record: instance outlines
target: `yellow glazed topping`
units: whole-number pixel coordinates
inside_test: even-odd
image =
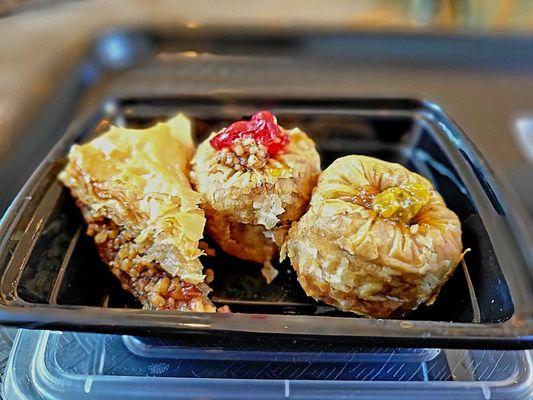
[[[372,205],[372,209],[379,214],[386,218],[398,220],[406,224],[408,224],[412,219],[420,210],[423,206],[427,204],[430,198],[430,194],[428,190],[424,185],[417,183],[408,183],[395,187],[391,187],[378,194],[373,198]]]

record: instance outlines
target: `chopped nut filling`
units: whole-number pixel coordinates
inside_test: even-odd
[[[122,288],[132,293],[142,304],[144,309],[208,312],[214,312],[215,308],[207,296],[210,289],[205,283],[195,285],[185,282],[177,277],[173,277],[161,268],[157,262],[149,261],[144,258],[143,250],[135,242],[133,237],[108,218],[93,218],[85,205],[78,201],[78,205],[83,211],[84,216],[88,223],[87,234],[94,237],[100,256],[109,266],[112,273],[120,280]],[[208,272],[211,282],[215,274]],[[222,307],[219,312],[227,312],[226,308]]]
[[[230,148],[225,147],[217,151],[216,158],[217,162],[233,168],[236,170],[245,170],[260,169],[264,167],[268,160],[268,154],[267,149],[265,146],[258,143],[252,138],[244,138],[242,139],[235,139],[235,140]]]
[[[351,200],[355,203],[364,207],[368,209],[372,208],[372,203],[375,196],[379,194],[379,190],[375,187],[370,185],[365,185],[358,189],[356,193]]]

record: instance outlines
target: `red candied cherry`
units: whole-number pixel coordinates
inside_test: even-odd
[[[276,119],[269,111],[261,111],[254,114],[249,121],[239,121],[235,122],[223,129],[214,137],[210,141],[211,146],[216,150],[220,150],[224,148],[232,148],[233,144],[240,139],[251,138],[255,140],[257,144],[264,145],[270,157],[283,152],[289,143],[289,136],[277,123]]]

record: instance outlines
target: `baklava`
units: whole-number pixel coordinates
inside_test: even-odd
[[[191,134],[190,122],[180,115],[164,123],[159,123],[147,129],[126,129],[113,126],[104,134],[85,144],[72,146],[68,155],[68,163],[59,176],[64,185],[69,188],[88,225],[87,234],[93,237],[101,257],[121,283],[123,288],[131,292],[146,309],[209,312],[216,311],[208,296],[209,291],[200,259],[199,241],[202,237],[205,223],[204,213],[199,206],[201,196],[191,188],[188,178],[188,166],[194,150]]]
[[[431,304],[462,258],[461,226],[457,215],[447,208],[442,198],[428,180],[398,164],[382,161],[374,158],[354,155],[338,159],[321,174],[308,211],[291,229],[284,250],[288,254],[302,287],[308,295],[342,310],[373,317],[386,317],[403,315],[423,304]]]
[[[240,258],[268,265],[272,259],[278,255],[291,223],[300,217],[306,209],[320,170],[320,159],[313,141],[299,128],[285,129],[278,124],[276,119],[270,112],[262,111],[253,115],[249,121],[238,121],[219,131],[212,133],[208,139],[201,143],[192,161],[191,180],[193,186],[202,196],[202,205],[207,217],[206,231],[224,251]]]

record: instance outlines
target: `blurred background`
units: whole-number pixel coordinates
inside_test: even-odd
[[[422,97],[445,103],[445,110],[461,122],[462,127],[482,151],[493,168],[502,173],[519,194],[529,210],[533,211],[533,177],[531,172],[533,127],[530,117],[533,113],[532,79],[533,69],[533,2],[528,0],[411,0],[396,1],[376,0],[285,1],[253,2],[241,0],[218,1],[112,0],[88,0],[80,1],[42,0],[24,1],[0,0],[0,166],[4,172],[0,201],[0,210],[5,209],[24,181],[60,135],[54,131],[46,105],[54,101],[63,102],[62,115],[83,95],[59,97],[70,84],[66,78],[80,65],[97,38],[111,29],[172,30],[197,34],[211,29],[230,30],[243,33],[250,30],[279,33],[305,31],[333,35],[337,32],[361,34],[344,40],[311,41],[296,48],[273,48],[270,54],[299,57],[346,58],[346,64],[367,70],[375,66],[377,73],[367,73],[361,87],[374,78],[374,85],[361,91],[367,96],[403,94]],[[114,38],[107,45],[120,68],[125,49],[121,41]]]

